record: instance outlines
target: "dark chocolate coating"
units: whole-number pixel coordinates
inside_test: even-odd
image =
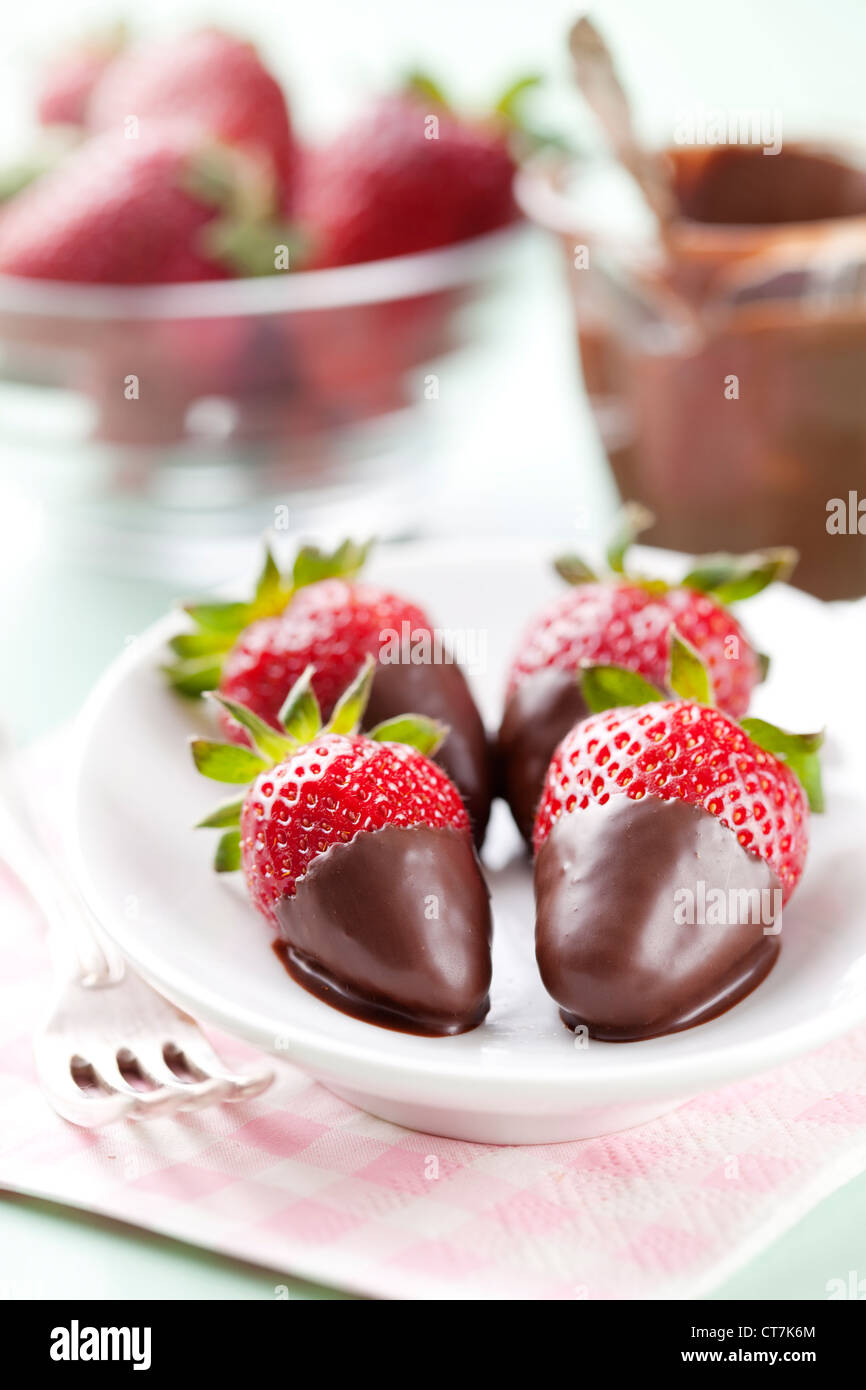
[[[563,737],[588,714],[576,672],[551,667],[526,676],[507,700],[499,733],[498,746],[502,792],[510,807],[516,823],[527,844],[531,845],[534,820],[546,773],[554,751]]]
[[[434,759],[457,786],[468,812],[476,845],[482,845],[489,816],[492,792],[488,745],[485,729],[462,669],[454,662],[380,662],[376,668],[364,720],[365,729],[398,715],[412,712],[422,714],[448,725],[449,733]]]
[[[683,802],[615,795],[606,803],[561,816],[540,848],[535,864],[536,953],[542,979],[568,1025],[585,1024],[591,1037],[612,1041],[643,1039],[678,1031],[718,1016],[753,990],[769,972],[779,952],[779,936],[763,932],[772,919],[780,882],[765,862],[742,848],[732,832],[707,811]],[[763,901],[765,921],[751,921],[740,903],[733,925],[687,925],[675,921],[675,893],[686,888],[698,895],[700,879],[709,890],[769,890]]]
[[[361,833],[348,843],[336,844],[312,862],[291,897],[284,897],[275,908],[281,939],[277,952],[295,980],[325,1002],[354,1016],[403,1031],[427,1035],[448,1035],[468,1031],[482,1022],[489,1009],[492,928],[489,895],[471,839],[464,831],[415,825]]]

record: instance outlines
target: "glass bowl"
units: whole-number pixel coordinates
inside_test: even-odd
[[[522,232],[514,226],[480,238],[416,255],[351,266],[243,280],[144,287],[95,286],[0,277],[0,486],[26,492],[61,530],[118,566],[163,571],[184,549],[206,540],[253,535],[270,525],[287,531],[407,534],[423,525],[431,452],[448,416],[449,391],[439,392],[441,376],[483,354],[492,334],[499,331],[498,300],[508,283],[507,265]]]

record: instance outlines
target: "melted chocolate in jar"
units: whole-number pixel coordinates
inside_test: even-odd
[[[638,1040],[678,1031],[718,1016],[753,990],[770,971],[779,951],[779,935],[765,934],[781,901],[778,881],[767,863],[742,849],[732,832],[706,811],[683,802],[615,795],[606,803],[561,816],[540,849],[535,863],[536,952],[542,979],[568,1026],[585,1025],[591,1037],[612,1041]],[[698,906],[715,889],[725,893],[723,919],[732,925],[711,925],[712,915]],[[676,921],[675,909],[693,894],[696,924]],[[747,908],[741,894],[750,893]]]
[[[470,837],[463,831],[418,825],[362,833],[348,843],[333,846],[311,864],[292,897],[284,897],[275,908],[281,939],[274,948],[296,982],[330,1005],[361,1019],[406,1032],[431,1036],[458,1034],[480,1025],[489,1010],[491,919],[489,895]]]
[[[489,755],[486,732],[462,670],[455,662],[432,662],[415,663],[407,661],[396,663],[380,662],[376,669],[363,726],[368,729],[385,720],[409,712],[419,713],[448,724],[450,732],[434,758],[456,785],[466,805],[476,845],[481,846],[489,816],[492,791]]]
[[[847,150],[787,141],[779,153],[767,156],[759,145],[679,147],[666,152],[681,215],[670,225],[668,278],[678,297],[691,301],[704,329],[693,341],[672,323],[670,350],[641,344],[629,322],[614,317],[607,326],[582,315],[579,331],[588,387],[602,426],[617,399],[616,419],[629,422],[609,437],[608,450],[621,495],[642,500],[658,518],[648,537],[652,543],[695,553],[789,544],[801,552],[793,583],[827,600],[866,594],[866,548],[861,534],[827,532],[827,502],[866,490],[866,332],[864,231],[866,227],[866,156],[862,147]],[[733,408],[718,383],[728,378],[749,384]],[[832,245],[844,229],[850,254]],[[579,291],[582,271],[572,281]]]
[[[670,153],[674,190],[682,217],[695,221],[720,226],[773,226],[863,215],[866,211],[866,170],[827,151],[805,145],[788,144],[774,155],[766,155],[762,146],[745,144],[708,147],[679,147]]]
[[[517,825],[527,844],[531,844],[535,815],[551,757],[562,738],[581,720],[589,715],[575,671],[548,668],[524,677],[507,701],[499,734],[498,746],[502,783],[502,793],[508,802]]]

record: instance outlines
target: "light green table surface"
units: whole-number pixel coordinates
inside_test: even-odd
[[[459,433],[439,459],[437,493],[424,508],[430,529],[448,532],[478,525],[492,531],[548,533],[579,512],[594,525],[608,516],[614,499],[584,408],[575,398],[568,354],[568,328],[547,255],[537,247],[515,292],[515,305],[485,392],[464,381],[467,406]],[[658,139],[668,133],[687,104],[782,106],[786,131],[801,126],[844,128],[862,120],[862,54],[866,15],[862,0],[837,0],[821,9],[822,32],[816,41],[815,10],[808,0],[731,0],[724,8],[695,6],[691,0],[601,0],[595,9],[615,42],[625,72],[640,92],[643,126]],[[513,72],[563,65],[561,35],[577,7],[570,1],[442,0],[434,7],[397,0],[331,0],[294,7],[288,24],[284,3],[262,3],[251,12],[227,0],[214,0],[206,12],[253,33],[267,46],[274,65],[287,71],[308,121],[329,120],[371,82],[419,58],[473,96],[488,92]],[[47,533],[16,508],[15,481],[24,464],[7,454],[0,462],[0,714],[23,741],[35,738],[72,717],[101,669],[189,583],[173,575],[119,578],[99,571],[72,543],[58,499]],[[342,1297],[291,1279],[289,1270],[262,1270],[43,1202],[9,1196],[0,1200],[0,1287],[42,1297],[268,1299],[282,1283],[299,1299]],[[831,1196],[716,1292],[716,1297],[822,1299],[828,1279],[866,1274],[866,1174]],[[115,0],[46,1],[7,17],[0,63],[0,146],[17,149],[16,121],[25,95],[25,74],[34,54],[69,31],[116,14]],[[191,0],[153,0],[142,25],[178,24],[204,11]],[[227,578],[240,560],[217,551],[199,566],[202,578]]]

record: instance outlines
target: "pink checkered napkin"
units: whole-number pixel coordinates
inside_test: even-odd
[[[277,1084],[258,1101],[147,1124],[119,1124],[100,1132],[78,1130],[54,1116],[36,1085],[29,1034],[44,1004],[49,978],[38,921],[10,875],[2,874],[0,890],[0,1185],[96,1212],[327,1285],[397,1299],[524,1299],[675,1298],[709,1291],[827,1194],[866,1167],[866,1028],[847,1036],[806,1059],[697,1100],[655,1122],[610,1138],[541,1147],[497,1148],[419,1135],[359,1112],[290,1066],[280,1064]],[[215,1041],[227,1058],[242,1063],[250,1049],[220,1036]]]

